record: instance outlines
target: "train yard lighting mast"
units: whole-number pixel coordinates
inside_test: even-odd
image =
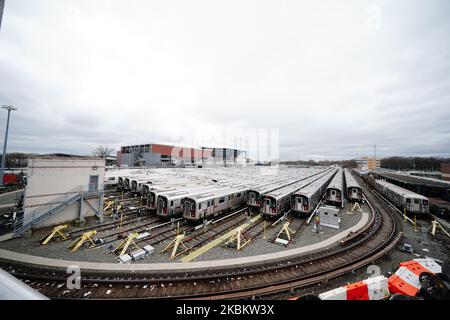
[[[17,110],[17,108],[13,106],[9,105],[3,105],[2,108],[7,110],[8,111],[6,128],[5,132],[5,136],[3,150],[1,165],[0,178],[0,187],[3,187],[3,180],[5,163],[6,155],[7,144],[9,125],[10,115],[11,111],[13,111]]]

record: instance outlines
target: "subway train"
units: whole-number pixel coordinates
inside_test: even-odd
[[[174,190],[173,191],[165,192],[160,193],[157,197],[157,207],[156,214],[163,217],[171,217],[182,213],[184,208],[184,201],[186,197],[192,197],[199,194],[203,194],[206,192],[211,192],[220,191],[225,189],[228,187],[216,185],[211,184],[206,186],[192,186],[187,188]]]
[[[343,207],[344,205],[344,194],[343,189],[344,191],[343,180],[343,171],[342,169],[338,169],[338,170],[326,189],[326,198],[325,198],[328,204],[331,204],[336,206],[337,207]]]
[[[315,181],[307,186],[293,193],[291,197],[291,209],[295,212],[301,214],[310,214],[319,203],[327,187],[332,179],[336,173],[336,169],[333,169],[325,174]]]
[[[247,192],[248,188],[244,186],[239,186],[235,187],[229,187],[219,190],[210,191],[184,198],[184,208],[183,217],[187,220],[191,220],[195,221],[212,216],[216,216],[222,213],[236,208],[246,203]]]
[[[346,169],[344,171],[345,182],[346,196],[349,201],[356,202],[360,202],[363,200],[363,196],[362,189],[358,182],[354,179],[350,171]]]
[[[300,181],[278,189],[263,195],[263,200],[261,204],[260,211],[264,216],[270,216],[275,217],[290,211],[291,207],[291,203],[292,195],[302,189],[310,185],[316,181],[321,179],[323,176],[327,176],[330,170],[326,170],[316,174],[311,175],[305,178]]]
[[[403,212],[406,208],[406,213],[413,214],[423,215],[427,215],[430,213],[429,208],[429,199],[421,195],[388,182],[384,180],[376,180],[374,183],[374,188],[402,211]]]

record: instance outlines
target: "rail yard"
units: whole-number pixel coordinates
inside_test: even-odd
[[[35,205],[37,196],[31,193],[32,187],[40,182],[29,176],[24,207],[31,206],[31,210],[18,214],[11,224],[11,232],[2,236],[0,244],[0,261],[2,268],[48,297],[57,299],[186,298],[230,299],[235,298],[290,298],[323,291],[331,285],[358,280],[365,275],[364,267],[379,265],[385,275],[391,274],[402,260],[414,258],[438,258],[448,254],[447,222],[430,214],[426,197],[376,178],[366,172],[333,166],[325,167],[280,167],[260,168],[254,167],[154,168],[120,169],[104,171],[94,188],[92,177],[88,189],[78,187],[43,204]],[[75,266],[80,270],[80,289],[67,289],[67,270]],[[80,170],[82,161],[91,165],[92,159],[77,159],[73,169],[61,159],[40,159],[44,161],[56,161],[59,170]],[[405,252],[404,247],[412,244],[415,251]],[[428,231],[434,224],[433,235]],[[429,246],[421,252],[418,247]]]

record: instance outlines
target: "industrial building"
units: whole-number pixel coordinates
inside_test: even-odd
[[[205,147],[197,148],[158,144],[143,144],[139,145],[122,146],[117,153],[117,162],[118,166],[125,165],[129,167],[144,166],[174,166],[216,164],[231,164],[236,162],[237,158],[241,155],[241,151],[235,149],[225,148],[213,148]]]
[[[441,166],[442,179],[445,180],[450,181],[450,163],[442,163]]]
[[[17,223],[14,232],[19,235],[38,224],[42,226],[51,225],[76,220],[83,220],[87,217],[97,215],[101,220],[103,205],[103,189],[105,170],[105,159],[73,156],[67,157],[40,157],[30,158],[27,173],[27,183],[24,198],[24,211],[22,219]]]
[[[367,170],[372,170],[376,169],[381,168],[381,161],[378,159],[374,157],[363,157],[361,158],[356,160],[358,169]]]

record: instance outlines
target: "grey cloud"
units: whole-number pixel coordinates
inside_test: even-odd
[[[20,0],[7,2],[0,37],[0,102],[19,106],[11,122],[9,151],[90,153],[97,144],[107,144],[118,149],[119,145],[153,142],[204,144],[224,144],[224,132],[261,128],[280,130],[280,155],[282,159],[334,158],[340,159],[372,154],[375,143],[379,155],[450,155],[450,43],[447,39],[450,29],[447,13],[450,8],[449,1],[352,1],[344,3],[333,1],[282,1],[201,1],[169,3],[162,1],[134,1],[126,5],[121,1],[53,1]],[[367,27],[367,9],[370,4],[380,7],[380,30],[372,30]],[[0,119],[0,130],[4,131],[4,121]]]

